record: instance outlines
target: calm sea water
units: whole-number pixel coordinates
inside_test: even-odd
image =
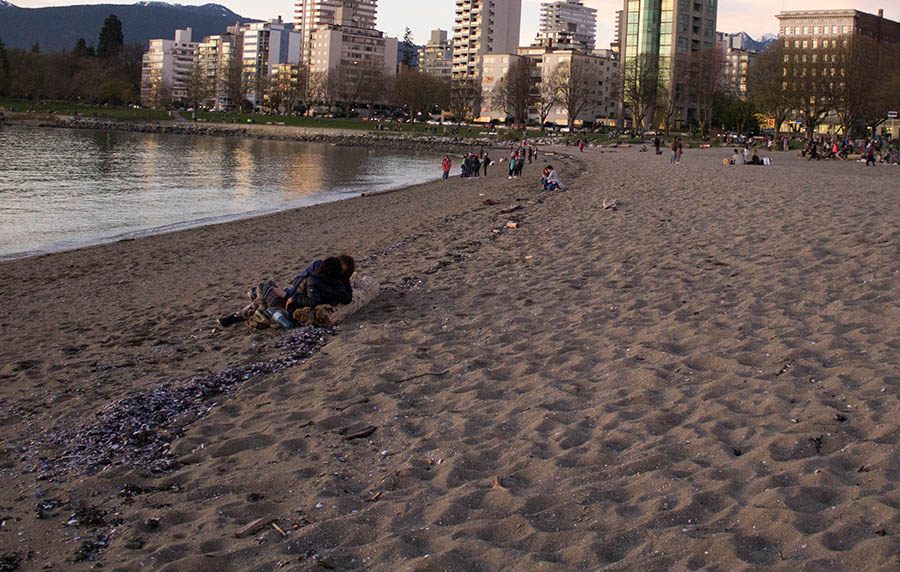
[[[325,144],[261,141],[248,139],[31,128],[10,126],[0,127],[0,259],[59,250],[202,225],[351,197],[359,194],[425,182],[440,176],[440,159],[430,152],[419,153],[332,146]]]

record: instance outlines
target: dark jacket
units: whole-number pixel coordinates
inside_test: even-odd
[[[287,309],[291,310],[301,307],[310,307],[325,304],[338,305],[352,303],[352,290],[348,281],[340,279],[336,279],[320,274],[310,274],[300,282],[288,304]]]

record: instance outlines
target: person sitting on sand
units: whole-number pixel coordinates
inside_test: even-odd
[[[245,321],[258,310],[284,309],[290,312],[297,308],[317,306],[323,304],[339,305],[352,303],[352,288],[349,280],[355,270],[355,260],[347,255],[315,261],[296,277],[289,288],[283,289],[273,280],[267,280],[247,292],[252,302],[237,312],[218,318],[218,324],[223,327],[228,327],[238,322]]]
[[[755,149],[752,153],[752,154],[751,158],[748,164],[753,165],[763,165],[763,161],[762,160],[759,156],[757,151]]]
[[[565,185],[560,181],[557,173],[552,165],[548,165],[544,170],[545,175],[542,179],[543,190],[550,192],[558,190],[565,190]]]

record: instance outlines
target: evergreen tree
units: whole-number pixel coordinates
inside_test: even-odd
[[[402,43],[401,54],[401,62],[408,67],[414,67],[417,62],[417,50],[413,40],[412,32],[410,28],[406,26]]]
[[[124,37],[121,22],[115,14],[111,14],[105,20],[100,33],[97,49],[97,55],[102,58],[108,58],[117,56],[122,52],[124,45]]]
[[[77,57],[88,57],[91,55],[88,47],[84,38],[79,38],[73,51],[73,55]]]

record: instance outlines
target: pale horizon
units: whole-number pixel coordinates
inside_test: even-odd
[[[745,32],[757,40],[766,34],[777,34],[778,24],[775,15],[783,10],[853,9],[876,14],[880,8],[884,9],[886,18],[900,21],[900,6],[890,6],[889,0],[720,0],[717,21],[717,31],[729,33]],[[393,37],[402,38],[406,27],[411,29],[416,44],[427,43],[431,29],[444,29],[452,34],[455,0],[378,0],[378,29]],[[223,5],[242,16],[261,20],[281,17],[287,22],[293,22],[294,0],[273,0],[262,3],[255,0],[220,0],[214,3]],[[615,12],[623,7],[623,0],[583,0],[586,5],[597,9],[597,49],[607,48],[613,39],[615,24]],[[521,0],[523,5],[520,38],[520,45],[530,45],[537,33],[540,5],[544,0]],[[49,0],[11,0],[12,4],[24,8],[113,3],[109,0],[83,1]],[[210,0],[187,0],[176,3],[187,5],[211,4]],[[136,2],[114,2],[118,4],[133,4]]]

